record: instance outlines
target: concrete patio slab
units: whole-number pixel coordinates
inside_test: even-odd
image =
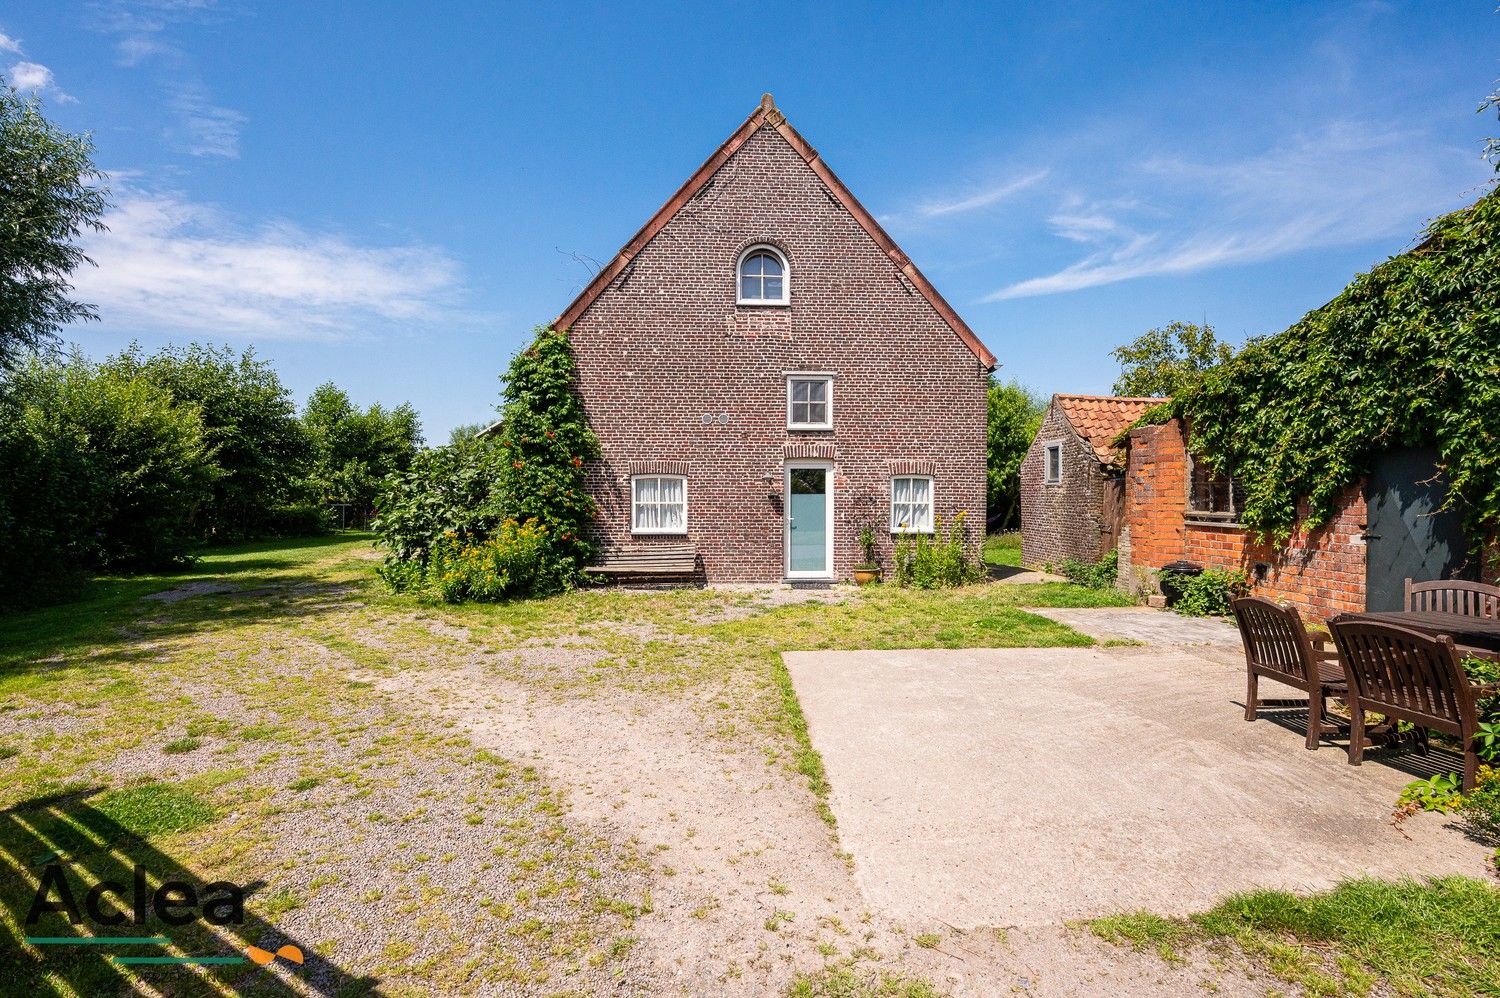
[[[1468,839],[1440,815],[1420,815],[1405,826],[1409,838],[1388,823],[1394,798],[1413,774],[1374,761],[1352,768],[1336,746],[1308,752],[1299,733],[1305,717],[1247,723],[1242,719],[1243,668],[1217,649],[1123,648],[810,652],[785,654],[816,747],[826,763],[842,842],[855,858],[857,881],[872,904],[898,917],[961,926],[1025,926],[1141,908],[1181,914],[1210,907],[1228,893],[1261,887],[1314,891],[1348,877],[1462,873],[1481,876],[1488,849]]]
[[[1220,618],[1186,617],[1171,611],[1144,607],[1119,608],[1031,609],[1027,611],[1064,624],[1098,640],[1135,641],[1149,645],[1211,645],[1239,650],[1242,646],[1237,629],[1233,623]]]

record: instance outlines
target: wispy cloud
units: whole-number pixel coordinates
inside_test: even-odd
[[[169,140],[181,151],[196,156],[238,158],[241,127],[247,122],[245,116],[216,102],[193,57],[169,39],[170,30],[181,22],[216,17],[214,0],[111,0],[96,7],[92,26],[99,31],[116,37],[115,48],[118,65],[128,68],[152,66],[165,97],[164,105],[173,112],[175,124],[167,130]]]
[[[0,52],[10,53],[19,55],[21,52],[21,47],[19,41],[1,32],[0,33]]]
[[[421,326],[460,319],[454,304],[462,289],[461,268],[445,250],[418,244],[383,247],[361,245],[339,234],[320,233],[280,221],[246,229],[212,206],[192,202],[180,195],[120,187],[116,175],[116,205],[104,219],[108,229],[85,240],[85,250],[97,264],[75,274],[79,296],[98,305],[105,322],[164,331],[281,338],[332,338],[387,325]]]
[[[1144,277],[1190,273],[1214,267],[1263,261],[1307,250],[1362,242],[1412,232],[1432,205],[1446,203],[1480,178],[1466,150],[1437,146],[1422,132],[1392,129],[1388,122],[1340,121],[1304,133],[1255,155],[1212,160],[1161,154],[1116,166],[1109,177],[1073,177],[1076,189],[1107,192],[1103,195],[1073,195],[1048,219],[1052,234],[1089,248],[1086,255],[1058,271],[1006,285],[981,300],[990,301],[1066,292]]]
[[[1048,176],[1049,170],[1043,169],[986,188],[952,200],[929,201],[918,206],[915,212],[920,216],[930,218],[963,214],[991,206],[1041,182]]]

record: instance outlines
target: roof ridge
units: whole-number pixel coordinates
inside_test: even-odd
[[[596,275],[554,322],[555,328],[564,329],[576,322],[640,251],[664,228],[678,212],[763,125],[772,127],[804,161],[835,198],[935,310],[986,369],[994,370],[996,359],[964,321],[836,175],[810,144],[792,127],[769,93],[763,94],[757,107]]]

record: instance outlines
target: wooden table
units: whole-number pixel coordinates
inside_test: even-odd
[[[1485,657],[1500,657],[1500,619],[1436,612],[1390,611],[1362,613],[1353,616],[1409,628],[1431,635],[1446,634],[1467,651],[1477,652]]]

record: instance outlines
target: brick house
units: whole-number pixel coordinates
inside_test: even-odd
[[[985,517],[987,382],[995,358],[767,97],[555,320],[573,343],[582,403],[602,446],[602,459],[588,467],[587,484],[600,509],[594,531],[602,545],[634,548],[692,543],[707,582],[830,581],[847,577],[859,558],[856,537],[863,524],[875,524],[887,566],[895,532],[927,532],[963,513],[977,542]]]
[[[1122,453],[1111,443],[1150,407],[1166,399],[1054,394],[1034,440],[1020,467],[1022,562],[1030,566],[1056,566],[1069,559],[1095,563],[1114,549],[1121,515]]]
[[[1192,455],[1189,430],[1179,418],[1166,423],[1134,428],[1128,437],[1124,481],[1125,518],[1119,544],[1119,586],[1134,592],[1155,592],[1158,587],[1154,571],[1171,562],[1186,561],[1208,568],[1245,571],[1256,594],[1295,605],[1310,619],[1324,621],[1342,612],[1398,609],[1402,604],[1402,584],[1407,576],[1419,581],[1473,575],[1458,511],[1442,509],[1447,488],[1434,451],[1420,448],[1394,449],[1374,456],[1370,474],[1343,492],[1329,521],[1312,531],[1300,526],[1282,543],[1255,535],[1237,522],[1243,498],[1233,477],[1218,475]],[[1299,523],[1307,514],[1305,506],[1299,512]]]

